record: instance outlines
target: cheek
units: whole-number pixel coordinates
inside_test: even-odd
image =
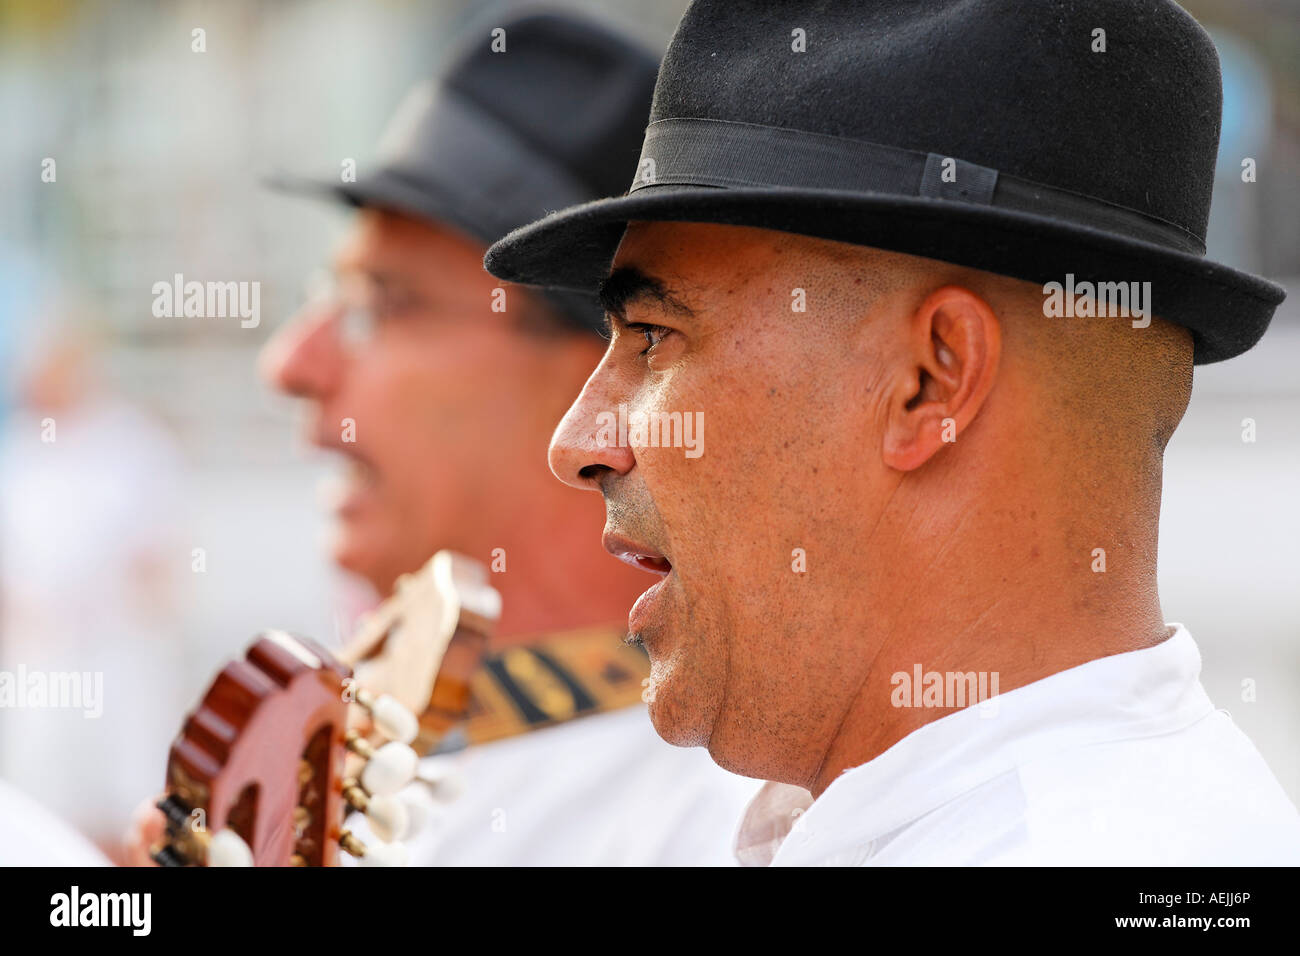
[[[741,344],[730,343],[718,360],[673,376],[654,392],[643,392],[639,408],[697,414],[703,426],[699,458],[687,458],[680,449],[642,449],[637,463],[668,531],[668,546],[679,571],[690,615],[740,639],[762,642],[772,630],[768,617],[805,615],[810,602],[827,606],[844,583],[818,574],[850,554],[869,529],[872,472],[865,454],[871,440],[863,397],[851,392],[853,372],[834,351],[791,357],[787,338],[783,349],[756,336]],[[761,612],[753,598],[759,592],[765,596]]]
[[[550,428],[539,423],[532,383],[536,375],[525,366],[512,343],[486,329],[461,336],[447,335],[436,342],[408,343],[392,352],[371,378],[368,409],[374,418],[373,431],[387,462],[393,488],[408,512],[429,515],[467,515],[512,482],[517,482],[521,470],[530,468],[550,479],[545,457]]]
[[[697,546],[725,559],[718,563],[749,575],[789,565],[792,548],[798,546],[821,509],[822,490],[845,462],[847,425],[839,418],[839,410],[829,401],[813,360],[772,362],[767,356],[781,354],[768,343],[756,341],[752,346],[731,344],[715,359],[675,375],[656,390],[643,393],[638,407],[654,412],[678,412],[696,422],[696,457],[687,456],[682,449],[644,449],[636,456],[648,486],[678,546]]]
[[[460,436],[474,436],[473,443],[489,444],[494,436],[484,426],[485,413],[498,403],[508,355],[489,331],[466,328],[448,328],[404,336],[394,335],[372,367],[371,387],[384,396],[385,414],[405,425],[414,441],[446,440]]]
[[[487,440],[470,416],[475,406],[474,397],[466,393],[462,370],[449,366],[442,350],[431,348],[400,348],[396,344],[370,355],[355,366],[346,391],[338,404],[339,414],[356,418],[358,448],[380,471],[381,489],[388,498],[408,509],[418,506],[420,498],[442,497],[435,493],[449,484],[458,465],[474,466],[473,448],[468,442]]]

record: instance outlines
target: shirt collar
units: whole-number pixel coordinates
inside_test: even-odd
[[[797,865],[818,862],[849,847],[859,847],[916,819],[968,791],[1039,756],[1096,743],[1152,736],[1181,729],[1214,710],[1199,681],[1201,658],[1195,643],[1183,624],[1170,624],[1176,633],[1153,647],[1096,659],[1007,692],[938,719],[912,732],[869,762],[843,772],[812,805],[796,800],[795,788],[770,783],[752,801],[738,829],[736,845],[739,860],[752,866],[774,852],[771,862]]]

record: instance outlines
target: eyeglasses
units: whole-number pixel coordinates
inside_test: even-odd
[[[335,322],[341,344],[352,347],[363,346],[375,340],[381,329],[411,323],[432,329],[459,326],[487,328],[504,323],[522,330],[569,328],[563,319],[554,318],[539,307],[536,300],[522,296],[518,305],[508,313],[487,307],[477,308],[436,295],[431,300],[402,281],[379,274],[353,271],[338,273],[324,268],[315,270],[304,285],[303,304],[297,315],[329,313]]]
[[[414,291],[370,274],[350,273],[339,275],[323,268],[313,273],[304,286],[304,311],[329,311],[337,316],[340,338],[345,345],[362,345],[372,341],[382,326],[421,314],[427,314],[429,304]]]

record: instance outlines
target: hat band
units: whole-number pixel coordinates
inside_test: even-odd
[[[702,118],[672,118],[654,121],[647,128],[636,177],[628,192],[659,185],[688,185],[725,188],[766,187],[880,193],[970,203],[1060,219],[1197,255],[1205,255],[1205,239],[1174,223],[1102,199],[1008,175],[997,170],[951,157],[801,130]]]

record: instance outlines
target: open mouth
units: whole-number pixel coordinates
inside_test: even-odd
[[[376,471],[369,461],[353,453],[344,452],[346,473],[352,483],[358,485],[373,485],[377,479]]]
[[[666,577],[672,570],[672,564],[665,556],[647,546],[620,536],[606,533],[601,540],[609,554],[630,565],[649,572]]]
[[[629,612],[628,627],[630,636],[646,645],[648,651],[652,648],[646,637],[646,628],[651,626],[663,613],[661,595],[667,587],[673,568],[671,561],[664,555],[649,546],[617,535],[606,533],[601,540],[610,554],[632,566],[656,575],[659,579],[638,598]]]
[[[334,468],[323,477],[318,491],[319,501],[327,512],[343,517],[353,514],[373,492],[378,482],[378,472],[367,459],[349,449],[341,449],[335,446],[328,446],[326,450],[334,452],[339,456]]]

